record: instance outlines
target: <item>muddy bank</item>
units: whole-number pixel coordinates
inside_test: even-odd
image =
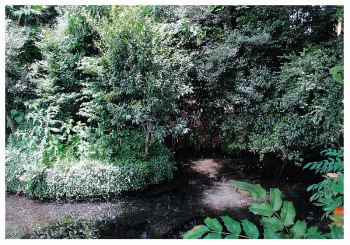
[[[275,185],[283,191],[283,199],[293,201],[297,212],[297,219],[305,219],[312,211],[314,215],[312,219],[306,219],[307,223],[325,226],[326,223],[318,223],[323,211],[309,202],[310,193],[306,193],[307,186],[318,181],[314,174],[303,171],[300,167],[288,166],[277,185],[273,180],[275,165],[268,161],[258,163],[256,156],[250,155],[234,158],[226,158],[213,155],[201,158],[185,159],[180,159],[177,165],[178,169],[175,174],[173,180],[154,186],[150,186],[143,191],[131,192],[107,200],[103,199],[86,200],[77,202],[69,201],[59,201],[43,202],[13,195],[6,195],[6,234],[12,234],[17,232],[19,236],[32,233],[39,227],[46,227],[52,225],[59,219],[65,217],[79,218],[96,221],[101,238],[122,239],[136,238],[167,239],[181,238],[182,234],[196,225],[201,224],[206,217],[218,217],[224,215],[228,215],[237,220],[247,218],[258,223],[259,218],[248,211],[248,207],[254,200],[243,191],[235,189],[232,184],[236,181],[245,181],[251,183],[260,183],[266,190]]]

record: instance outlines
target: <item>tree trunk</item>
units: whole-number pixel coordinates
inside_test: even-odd
[[[277,185],[282,175],[284,169],[287,163],[287,161],[284,161],[281,167],[279,168],[280,165],[277,161],[276,163],[274,175],[274,179],[273,184],[276,185]]]
[[[149,134],[146,130],[146,134],[145,149],[145,153],[149,152],[148,151],[149,143]]]
[[[9,111],[9,107],[7,99],[7,96],[5,96],[5,106],[6,118],[9,124],[11,131],[11,132],[13,135],[16,131],[16,127],[14,125],[11,115]]]
[[[145,148],[145,153],[147,153],[150,145],[151,143],[150,144],[152,133],[152,128],[153,124],[151,123],[146,123],[144,127],[144,129],[146,133]]]
[[[278,182],[280,179],[282,174],[285,167],[287,163],[287,161],[284,161],[284,162],[279,173],[278,178]]]
[[[39,25],[40,19],[39,20],[39,15],[35,15],[36,23],[38,25]]]
[[[17,25],[19,25],[21,17],[21,16],[20,14],[17,20]]]
[[[237,24],[236,15],[236,6],[227,6],[228,16],[228,24],[232,30],[236,28]]]
[[[10,115],[8,114],[6,115],[7,119],[8,123],[9,123],[12,134],[14,134],[16,132],[16,128],[15,127],[12,119]]]

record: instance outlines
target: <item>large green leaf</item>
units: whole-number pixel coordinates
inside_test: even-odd
[[[248,220],[246,219],[245,218],[242,222],[243,229],[248,237],[252,239],[258,239],[259,237],[259,233],[258,229],[255,224],[254,224]]]
[[[228,231],[229,231],[235,235],[236,234],[240,234],[241,232],[241,228],[240,223],[234,220],[228,216],[223,216],[221,217],[224,222],[225,225]]]
[[[327,237],[324,235],[320,233],[322,232],[318,231],[318,227],[317,226],[313,226],[309,228],[308,227],[305,237],[307,239],[324,239]]]
[[[270,227],[265,227],[264,230],[264,239],[276,239],[280,238],[279,234],[276,233],[276,230]]]
[[[340,194],[344,194],[344,184],[342,183],[333,183],[331,187],[332,190],[338,192]]]
[[[197,239],[199,238],[204,234],[209,231],[209,228],[207,226],[203,225],[199,225],[190,230],[186,232],[183,236],[184,239]]]
[[[331,230],[331,238],[334,239],[343,239],[344,237],[344,233],[342,229],[342,228],[339,227],[334,225]]]
[[[271,205],[273,210],[278,211],[279,211],[281,207],[283,202],[281,197],[282,193],[278,188],[271,188],[270,191],[270,197],[269,195],[270,203]]]
[[[220,233],[210,233],[206,235],[203,239],[221,239],[222,238]]]
[[[307,235],[312,235],[316,233],[318,229],[318,227],[316,226],[311,226],[313,227],[309,227],[307,230],[306,236]]]
[[[265,203],[253,203],[249,208],[249,210],[255,214],[265,216],[270,216],[274,213],[272,208],[269,204]]]
[[[215,231],[220,232],[222,231],[223,227],[220,223],[216,218],[210,219],[212,218],[207,217],[204,222],[206,223],[209,228]]]
[[[338,72],[343,71],[344,71],[344,67],[342,66],[337,66],[335,67],[334,67],[330,69],[330,73],[333,75],[333,79],[338,82],[341,83],[343,83],[343,79]]]
[[[282,220],[277,218],[278,217],[264,217],[260,219],[260,222],[262,226],[273,228],[275,230],[282,230],[284,226]]]
[[[293,223],[294,225],[294,220],[296,213],[295,209],[292,202],[288,201],[284,201],[283,206],[281,210],[281,219],[285,226],[291,226]]]
[[[234,185],[235,186],[238,188],[241,188],[248,192],[252,197],[256,200],[263,198],[266,196],[266,190],[262,188],[260,184],[253,184],[242,182],[235,182]]]
[[[306,239],[326,239],[326,237],[323,233],[322,235],[321,232],[317,232],[317,234],[312,235],[305,238]]]
[[[290,237],[293,239],[302,239],[304,238],[306,234],[306,230],[307,224],[305,221],[302,221],[298,220],[292,227],[290,231]]]
[[[238,235],[229,235],[224,238],[226,239],[239,239]]]

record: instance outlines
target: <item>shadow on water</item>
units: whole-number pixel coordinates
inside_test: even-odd
[[[77,202],[60,201],[60,203],[54,202],[39,202],[24,197],[6,196],[6,226],[23,229],[29,232],[28,219],[32,219],[32,224],[47,225],[56,219],[68,216],[97,220],[100,238],[119,239],[147,238],[156,239],[171,239],[182,238],[182,234],[196,225],[203,224],[206,217],[217,217],[228,215],[237,220],[242,220],[246,218],[259,224],[259,217],[249,212],[248,207],[254,200],[243,191],[235,188],[232,184],[236,181],[242,181],[261,184],[267,190],[276,185],[283,193],[283,199],[293,201],[297,212],[297,219],[305,219],[310,212],[314,212],[314,220],[305,220],[312,225],[325,225],[318,223],[323,211],[309,202],[310,193],[306,193],[307,186],[320,181],[313,173],[303,171],[301,167],[290,165],[286,167],[285,171],[277,185],[273,181],[276,159],[268,159],[259,163],[257,155],[247,154],[234,158],[230,158],[210,154],[210,155],[195,156],[177,159],[177,169],[173,179],[158,185],[150,186],[142,191],[134,191],[125,193],[121,196],[108,199],[88,200]],[[21,217],[15,215],[16,205],[21,205]],[[47,216],[43,213],[43,209]]]

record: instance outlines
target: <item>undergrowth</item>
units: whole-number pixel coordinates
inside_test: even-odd
[[[58,107],[50,107],[45,111],[41,109],[32,108],[32,112],[27,117],[27,121],[32,124],[30,128],[19,130],[9,138],[6,148],[5,181],[6,190],[17,193],[21,193],[40,198],[76,198],[94,196],[104,196],[130,190],[139,190],[150,184],[156,184],[173,177],[174,165],[173,154],[162,144],[157,142],[152,145],[148,153],[143,152],[143,141],[135,142],[134,137],[138,131],[123,139],[123,145],[116,144],[111,154],[106,154],[107,149],[111,149],[112,142],[102,150],[103,145],[97,146],[90,128],[80,122],[73,126],[71,120],[64,122],[57,120]]]

